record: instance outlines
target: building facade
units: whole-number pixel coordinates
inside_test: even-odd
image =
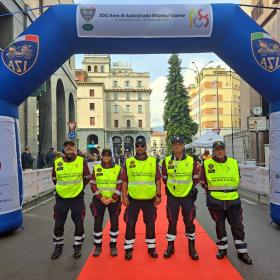
[[[111,65],[111,60],[109,55],[84,55],[83,70],[76,70],[76,81],[78,86],[77,97],[77,106],[79,113],[77,117],[78,129],[78,140],[80,149],[90,151],[95,145],[99,145],[100,147],[109,146],[113,147],[115,155],[126,151],[134,154],[134,145],[136,137],[141,135],[146,138],[149,150],[150,144],[150,98],[151,90],[149,86],[149,72],[142,73],[134,72],[130,65],[122,62],[118,62]]]
[[[190,114],[194,121],[199,124],[198,136],[202,135],[206,130],[211,129],[219,131],[220,135],[226,135],[240,130],[240,78],[235,72],[219,67],[215,68],[205,68],[196,78],[196,84],[191,85],[187,88],[190,99],[189,100]]]
[[[279,32],[280,28],[280,14],[279,10],[267,9],[263,8],[263,6],[270,7],[277,7],[280,2],[280,0],[240,0],[241,4],[245,4],[254,5],[258,7],[242,7],[247,14],[261,26],[279,42],[280,40],[280,36]],[[241,129],[245,131],[248,130],[247,120],[249,116],[253,116],[252,112],[254,107],[258,106],[262,106],[262,114],[259,116],[269,116],[269,107],[268,102],[243,80],[241,80]],[[269,142],[269,138],[268,131],[264,132],[260,132],[258,136],[259,144],[259,149],[257,153],[256,134],[251,132],[250,135],[250,158],[254,160],[258,160],[259,164],[261,165],[265,163],[265,158],[269,157],[268,153],[269,151],[268,146]]]
[[[46,153],[52,146],[61,151],[63,142],[67,137],[67,121],[76,119],[76,94],[75,71],[75,62],[74,57],[68,59],[36,92],[29,94],[31,95],[19,108],[19,117],[21,136],[21,147],[22,151],[27,146],[31,147],[32,153],[36,155],[39,150]],[[47,9],[40,8],[29,12],[17,13],[12,16],[8,16],[0,17],[1,34],[0,39],[0,49],[4,49],[39,16]],[[0,14],[11,13],[44,6],[58,4],[69,4],[74,2],[69,0],[8,0],[0,0]]]
[[[154,156],[158,156],[156,155],[163,156],[166,154],[167,147],[166,144],[166,134],[163,132],[153,131],[151,135],[151,155]]]

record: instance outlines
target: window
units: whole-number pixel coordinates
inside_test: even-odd
[[[93,111],[95,110],[95,103],[90,103],[90,110]]]
[[[128,91],[126,94],[126,100],[130,100],[130,93]]]
[[[104,66],[102,65],[100,69],[101,69],[101,73],[104,73]]]
[[[118,105],[114,105],[114,113],[118,113]]]
[[[94,97],[95,95],[95,90],[94,89],[90,89],[90,97]]]
[[[137,84],[138,87],[142,87],[142,81],[138,81]]]
[[[142,105],[138,105],[138,113],[142,113]]]
[[[127,127],[128,128],[132,127],[131,126],[130,120],[128,120],[126,121]]]
[[[138,120],[138,127],[140,128],[144,127],[143,126],[142,120]]]
[[[130,105],[126,105],[126,113],[129,113],[130,111]]]
[[[118,100],[118,93],[114,93],[114,100]]]
[[[118,120],[114,120],[114,128],[118,128]]]
[[[117,81],[113,81],[113,87],[117,87],[118,86],[118,82]]]
[[[91,66],[88,66],[88,72],[91,72]]]
[[[125,87],[130,87],[130,81],[125,81]]]
[[[94,68],[94,72],[97,73],[98,72],[98,68],[95,64]]]
[[[91,126],[95,126],[95,117],[90,117],[90,124]]]
[[[140,91],[138,94],[138,100],[142,100],[142,93]]]

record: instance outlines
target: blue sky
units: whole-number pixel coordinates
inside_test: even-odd
[[[150,72],[151,82],[151,87],[153,91],[151,95],[151,127],[162,125],[162,116],[164,105],[163,101],[165,95],[164,90],[166,83],[166,77],[168,69],[168,65],[167,61],[171,54],[160,54],[156,55],[111,55],[112,62],[121,61],[129,62],[134,70],[140,72]],[[177,4],[212,3],[240,3],[240,0],[226,0],[228,1],[220,0],[211,1],[199,0],[186,0],[182,1],[178,0],[174,1],[166,0],[123,0],[119,1],[111,0],[78,0],[74,3],[81,4]],[[180,54],[180,58],[182,59],[182,67],[192,67],[192,61],[195,61],[199,68],[201,68],[210,61],[213,60],[214,62],[211,66],[219,65],[223,66],[223,62],[213,53],[190,53],[186,54]],[[183,74],[185,79],[185,86],[193,82],[194,75],[191,71],[185,70]],[[82,55],[76,55],[76,68],[81,68]]]

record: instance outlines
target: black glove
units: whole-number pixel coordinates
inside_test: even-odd
[[[196,187],[193,187],[191,191],[190,192],[190,196],[194,202],[195,201],[197,200],[198,191]]]

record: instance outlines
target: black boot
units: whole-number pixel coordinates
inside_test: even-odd
[[[132,258],[132,249],[126,249],[125,252],[125,259],[127,260],[131,260]]]
[[[199,258],[199,257],[196,251],[195,244],[195,240],[192,240],[188,239],[188,244],[189,254],[193,260],[198,260]]]
[[[217,260],[218,259],[223,259],[226,255],[227,257],[227,249],[219,249],[216,255]]]
[[[249,257],[248,253],[238,253],[238,258],[244,262],[244,263],[248,265],[252,265],[252,259]]]
[[[95,246],[95,251],[93,252],[93,256],[96,257],[100,256],[100,255],[102,251],[102,246],[98,245]]]
[[[165,252],[164,253],[164,258],[170,258],[172,254],[173,255],[175,253],[174,242],[175,241],[171,241],[171,243],[169,240],[168,245],[168,246]]]
[[[58,259],[62,253],[63,245],[56,245],[54,251],[51,256],[52,259],[55,260],[53,259]]]
[[[148,251],[149,255],[153,258],[158,258],[158,253],[157,253],[155,248],[149,248]]]
[[[111,256],[114,257],[118,255],[117,249],[116,246],[116,242],[110,242],[110,246]]]
[[[81,257],[81,245],[76,245],[72,246],[74,247],[74,252],[73,256],[76,260],[77,259]]]

